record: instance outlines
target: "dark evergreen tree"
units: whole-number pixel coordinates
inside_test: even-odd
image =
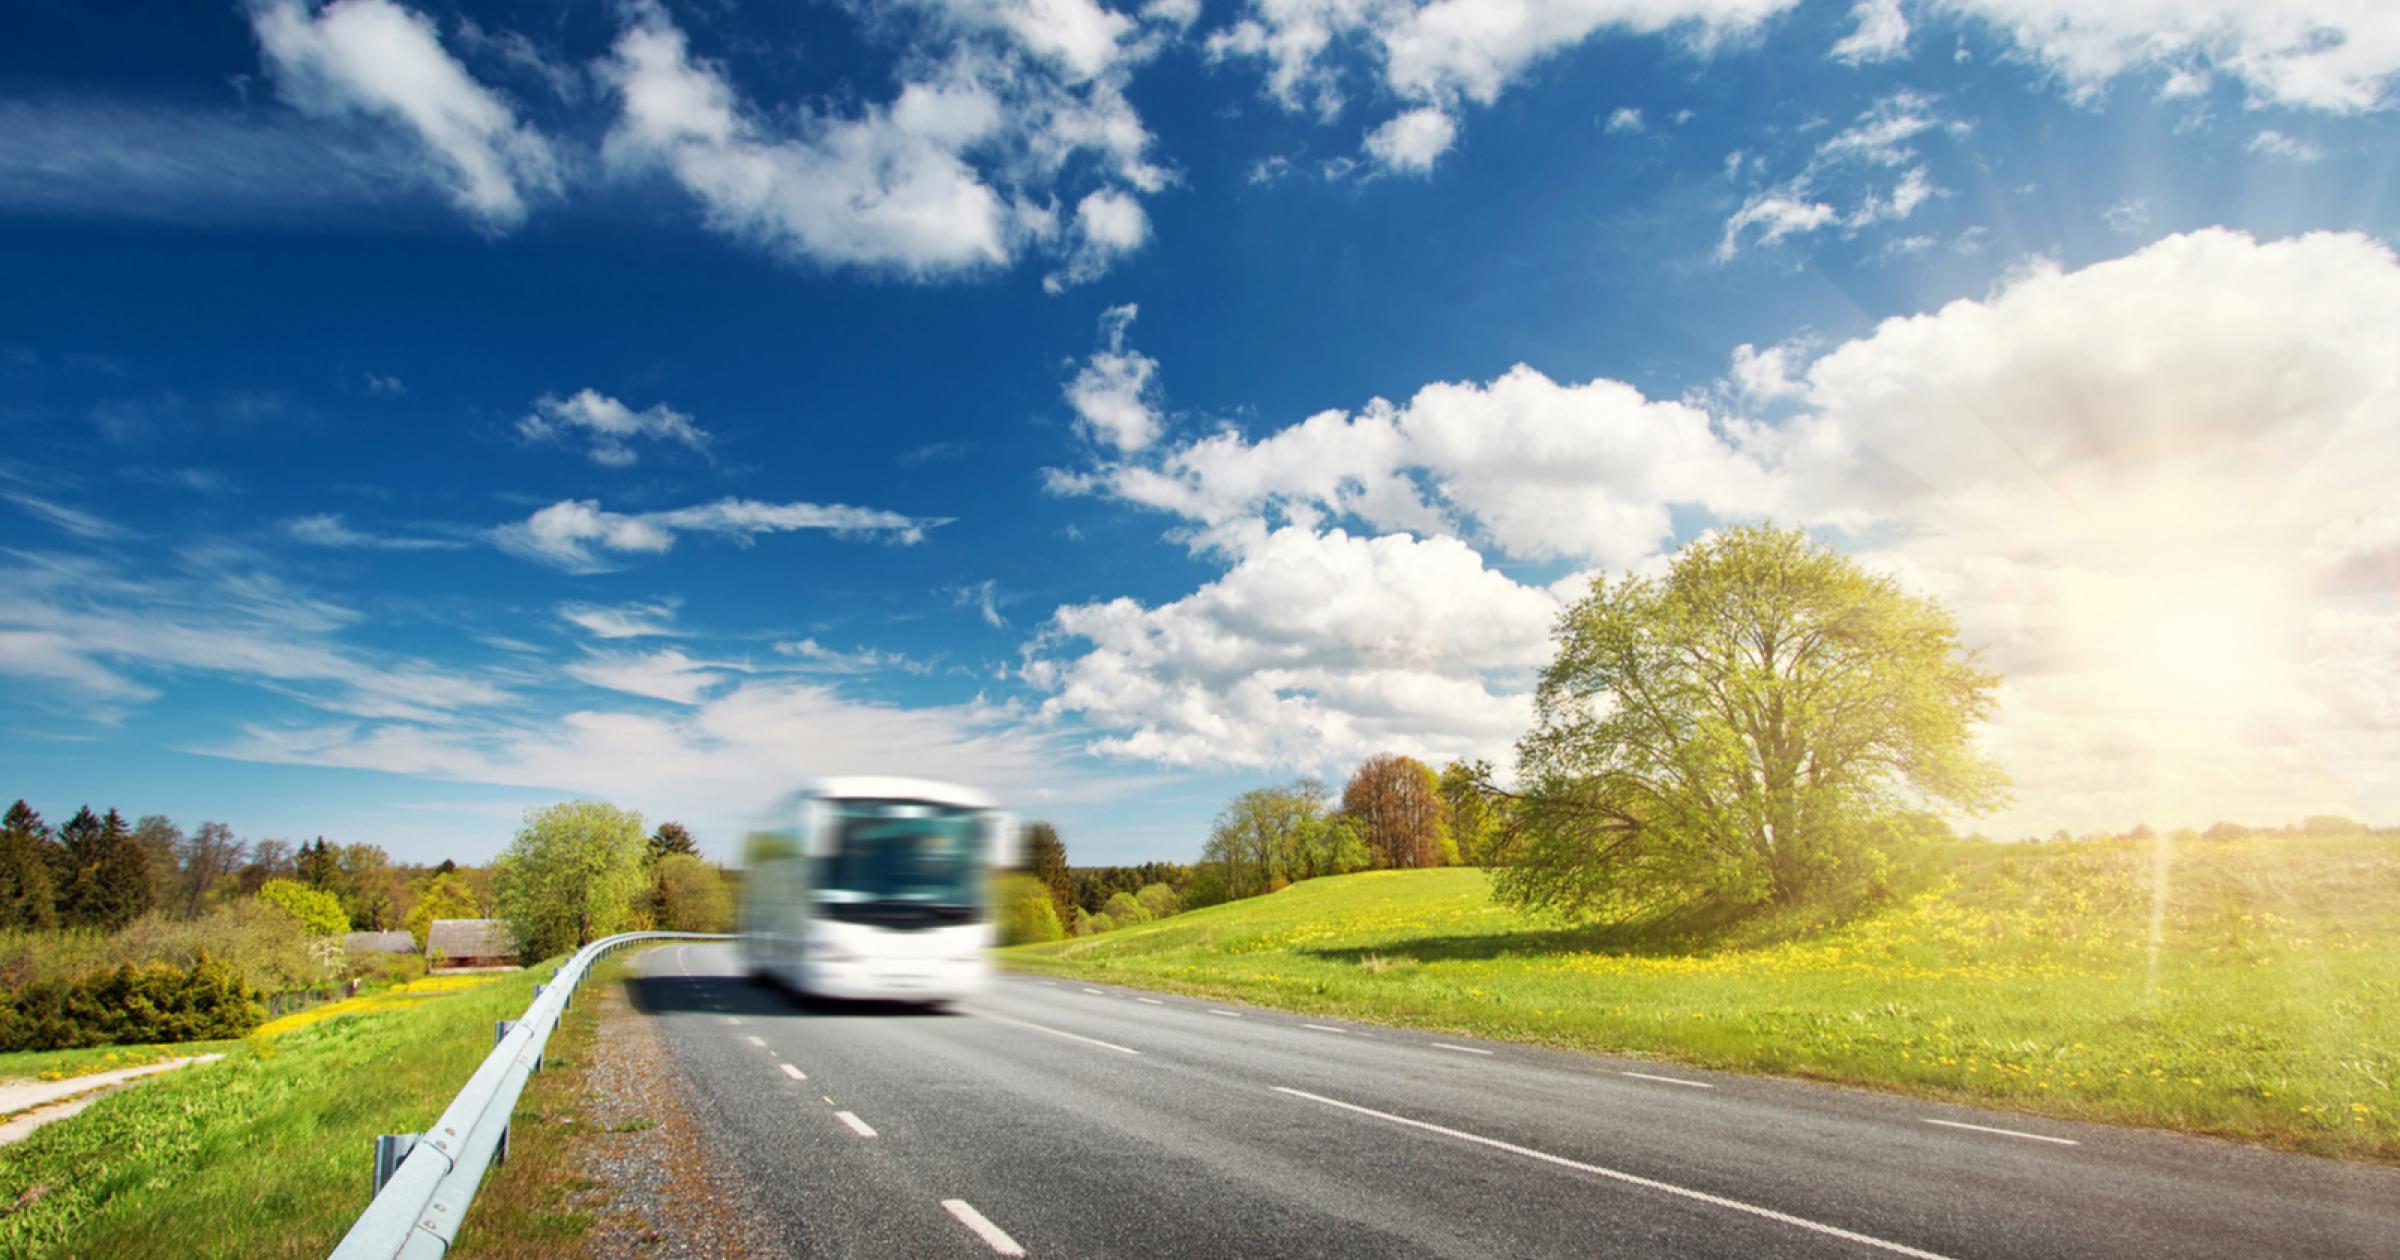
[[[319,889],[341,895],[345,883],[339,855],[322,836],[311,842],[303,842],[299,849],[296,860],[297,874],[299,881]]]
[[[102,845],[102,822],[86,804],[58,829],[58,843],[48,850],[60,926],[90,926],[94,921],[90,895]]]
[[[696,842],[687,828],[679,822],[667,821],[661,823],[649,840],[648,849],[649,859],[654,862],[673,854],[698,856]]]
[[[47,928],[56,926],[56,897],[51,860],[46,850],[53,845],[47,825],[25,801],[19,799],[0,821],[0,928]]]
[[[132,840],[143,856],[152,891],[151,901],[154,906],[171,912],[180,908],[182,887],[178,859],[185,838],[180,828],[164,815],[148,815],[139,819],[132,829]]]
[[[1052,824],[1037,821],[1027,824],[1023,837],[1023,866],[1047,886],[1063,923],[1073,903],[1074,887],[1063,842]]]
[[[79,880],[72,893],[82,921],[108,931],[115,931],[153,908],[154,892],[146,859],[124,817],[113,808],[101,818],[89,865],[79,865]]]

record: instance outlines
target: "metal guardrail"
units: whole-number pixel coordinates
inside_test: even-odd
[[[379,1137],[375,1153],[379,1186],[371,1202],[331,1254],[333,1260],[439,1260],[452,1245],[483,1175],[491,1164],[504,1156],[510,1116],[528,1078],[539,1067],[546,1042],[592,964],[612,950],[654,940],[730,940],[722,935],[673,932],[637,932],[610,936],[585,946],[559,967],[518,1021],[502,1021],[496,1031],[498,1043],[426,1134]]]

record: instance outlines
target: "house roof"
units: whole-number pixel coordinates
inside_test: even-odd
[[[429,929],[427,947],[429,954],[448,959],[468,958],[515,957],[517,950],[513,935],[506,921],[495,919],[446,919],[433,921]]]
[[[344,943],[347,952],[362,953],[414,954],[418,949],[414,936],[408,931],[358,931],[345,934]]]

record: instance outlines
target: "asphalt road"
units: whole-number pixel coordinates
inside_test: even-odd
[[[773,1237],[756,1240],[767,1254],[837,1257],[1536,1257],[2399,1257],[2400,1171],[2261,1151],[2216,1142],[1948,1106],[1888,1095],[1467,1040],[1058,980],[1008,977],[952,1014],[809,1008],[740,978],[731,945],[698,944],[656,949],[639,960],[635,994],[692,1084],[702,1131],[748,1185]]]

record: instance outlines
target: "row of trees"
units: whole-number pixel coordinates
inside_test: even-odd
[[[1413,758],[1384,752],[1366,759],[1346,782],[1337,801],[1320,779],[1305,777],[1244,792],[1217,814],[1199,866],[1184,888],[1186,903],[1196,905],[1262,894],[1303,879],[1368,870],[1482,864],[1488,860],[1509,817],[1509,798],[1492,790],[1489,762],[1457,760],[1438,771]]]
[[[114,932],[148,913],[186,921],[254,896],[274,880],[289,880],[330,893],[341,908],[346,930],[385,930],[416,925],[418,907],[438,885],[440,917],[473,917],[490,903],[489,873],[445,861],[436,867],[393,863],[384,849],[368,844],[337,845],[320,837],[296,846],[282,839],[243,841],[224,822],[203,822],[189,835],[164,815],[149,815],[130,825],[115,808],[97,815],[87,806],[54,830],[21,799],[0,820],[0,929],[86,928]]]

